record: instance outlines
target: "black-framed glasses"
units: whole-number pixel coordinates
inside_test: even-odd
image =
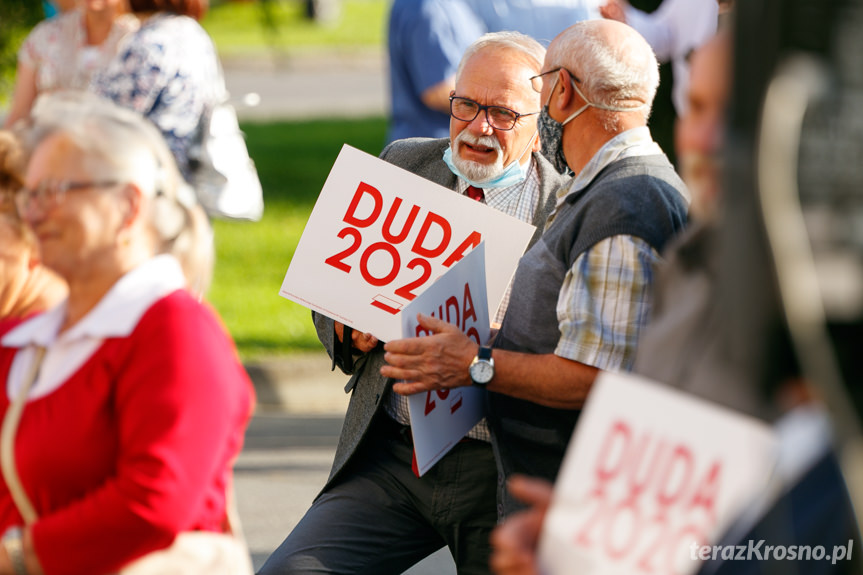
[[[514,128],[518,119],[524,116],[536,115],[540,112],[535,112],[523,114],[518,113],[508,108],[500,106],[490,106],[482,105],[471,99],[462,97],[450,96],[450,109],[452,117],[465,122],[471,122],[478,116],[480,112],[485,111],[488,124],[496,130],[507,131]]]
[[[558,67],[541,73],[531,77],[530,79],[531,85],[534,91],[538,93],[541,93],[543,87],[544,81],[543,77],[549,74],[554,73],[566,68],[562,67]],[[574,79],[577,84],[581,82],[579,78],[574,74],[567,69],[567,71],[572,79]]]
[[[23,215],[26,211],[35,206],[44,211],[59,205],[64,201],[67,192],[78,190],[93,189],[104,189],[116,186],[122,182],[115,180],[93,181],[73,181],[45,179],[34,189],[23,187],[16,191],[14,197],[19,214]]]

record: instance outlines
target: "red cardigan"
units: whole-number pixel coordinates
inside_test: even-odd
[[[226,514],[225,489],[253,407],[254,391],[231,342],[215,315],[183,291],[176,291],[152,304],[129,337],[108,339],[59,389],[26,404],[16,438],[16,459],[20,478],[40,517],[33,527],[35,549],[47,575],[111,573],[137,557],[170,544],[177,533],[188,530],[222,531]],[[10,526],[23,524],[5,482],[0,477],[0,533]],[[0,347],[0,381],[6,382],[16,349]],[[9,409],[8,394],[0,392],[0,417]]]

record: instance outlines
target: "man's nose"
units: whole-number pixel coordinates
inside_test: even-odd
[[[495,132],[488,120],[488,110],[481,110],[470,124],[469,127],[472,133],[483,135],[491,135]]]

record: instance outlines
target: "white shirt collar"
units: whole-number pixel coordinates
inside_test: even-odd
[[[89,313],[61,336],[64,341],[89,337],[96,338],[125,337],[131,334],[141,317],[153,303],[172,292],[184,287],[186,282],[179,262],[172,256],[164,254],[154,257],[122,276]],[[66,313],[66,300],[59,305],[21,324],[6,334],[2,339],[3,346],[20,348],[28,345],[49,346],[58,339],[57,335]]]
[[[654,155],[665,155],[659,146],[654,142],[647,127],[638,127],[623,132],[606,142],[594,155],[580,172],[574,177],[570,186],[561,189],[558,193],[558,205],[567,196],[584,188],[606,167],[615,161],[630,157]]]

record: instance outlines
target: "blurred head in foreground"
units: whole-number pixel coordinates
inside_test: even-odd
[[[212,237],[208,222],[192,191],[181,177],[172,156],[159,132],[139,114],[87,93],[61,92],[39,99],[24,137],[29,159],[24,185],[15,196],[19,216],[32,227],[40,243],[44,263],[67,281],[71,289],[99,281],[111,284],[124,274],[155,255],[165,253],[175,256],[182,265],[190,291],[200,295],[208,287],[212,265]]]

